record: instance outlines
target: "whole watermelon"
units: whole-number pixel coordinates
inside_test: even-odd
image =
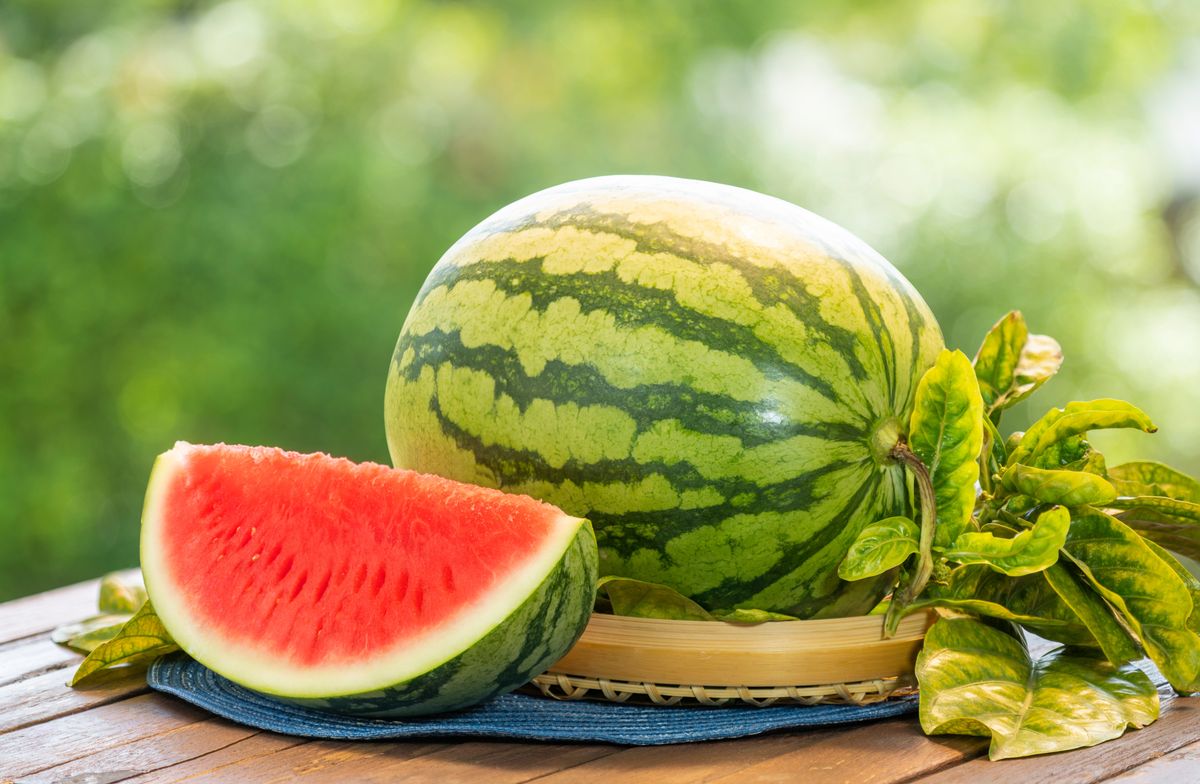
[[[887,453],[904,432],[918,380],[944,345],[939,327],[921,296],[884,258],[845,230],[792,204],[747,190],[704,182],[653,176],[617,176],[577,181],[542,191],[504,208],[467,233],[436,263],[403,325],[390,368],[385,403],[387,441],[395,465],[534,496],[592,521],[600,544],[600,572],[667,584],[711,609],[754,607],[810,618],[866,613],[884,592],[886,579],[847,584],[836,576],[837,565],[864,524],[908,510],[905,475]]]

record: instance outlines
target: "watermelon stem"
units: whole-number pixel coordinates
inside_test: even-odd
[[[903,609],[920,595],[932,574],[934,563],[932,549],[936,520],[936,500],[930,471],[923,461],[908,445],[903,436],[895,444],[889,453],[890,457],[905,466],[914,476],[920,507],[920,535],[917,568],[910,582],[898,588],[891,606],[897,610],[893,621],[889,618],[888,626],[891,631],[899,621]]]

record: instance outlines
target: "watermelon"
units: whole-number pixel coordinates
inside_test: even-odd
[[[583,631],[595,597],[596,545],[589,523],[536,500],[413,472],[315,454],[303,455],[272,448],[180,443],[157,459],[146,495],[140,553],[148,594],[166,629],[182,649],[209,668],[250,689],[337,712],[378,716],[405,716],[459,709],[518,687],[559,659]]]
[[[626,176],[583,180],[542,191],[502,209],[462,237],[433,268],[404,322],[389,369],[385,402],[386,433],[394,465],[537,497],[592,521],[600,546],[600,572],[669,585],[709,609],[758,608],[809,618],[861,614],[876,603],[891,577],[845,584],[835,568],[862,526],[908,509],[905,475],[888,453],[905,432],[918,380],[944,346],[940,329],[920,294],[884,258],[843,229],[790,203],[738,188],[666,177]]]

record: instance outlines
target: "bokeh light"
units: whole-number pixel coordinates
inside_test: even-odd
[[[977,0],[720,4],[589,2],[494,4],[374,0],[126,0],[86,6],[59,0],[9,0],[0,11],[0,600],[135,563],[141,497],[154,456],[179,439],[273,444],[386,462],[381,396],[390,351],[413,296],[440,253],[475,223],[514,198],[568,179],[617,172],[661,173],[734,183],[789,199],[848,227],[894,261],[931,302],[950,344],[972,353],[985,328],[1012,307],[1064,345],[1068,364],[1039,398],[1046,402],[1114,395],[1139,403],[1158,421],[1160,435],[1106,434],[1097,439],[1114,463],[1138,455],[1200,470],[1200,213],[1200,6],[1189,2],[1066,4]],[[1017,427],[1042,411],[1022,407],[1011,418]]]

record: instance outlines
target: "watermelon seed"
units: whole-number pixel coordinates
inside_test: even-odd
[[[294,601],[298,596],[306,585],[308,578],[308,572],[303,572],[300,578],[293,587],[288,601]]]
[[[272,548],[267,558],[264,568],[268,567],[275,562],[282,550],[282,544],[277,541]]]
[[[365,563],[361,563],[356,572],[351,593],[358,593],[362,588],[365,582],[367,574],[367,566]]]
[[[282,567],[276,578],[276,582],[280,582],[289,574],[293,567],[295,558],[294,555],[290,555],[282,562]]]
[[[325,595],[329,586],[331,578],[331,572],[327,571],[322,578],[322,579],[318,586],[315,602],[320,602]]]
[[[379,596],[384,584],[386,577],[385,571],[383,566],[381,563],[377,568],[376,572],[373,578],[370,591],[373,596]]]

